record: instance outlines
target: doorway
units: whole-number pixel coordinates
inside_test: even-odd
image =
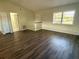
[[[16,13],[10,13],[11,20],[12,28],[13,32],[19,31],[20,30],[19,25],[18,14]]]

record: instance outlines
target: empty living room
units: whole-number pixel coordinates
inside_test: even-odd
[[[0,59],[79,59],[79,0],[0,0]]]

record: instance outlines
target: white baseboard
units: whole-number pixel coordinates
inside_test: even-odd
[[[70,33],[70,32],[59,31],[47,29],[43,29],[46,30],[58,32],[70,34],[75,35],[79,35],[79,33],[78,32],[74,32]]]

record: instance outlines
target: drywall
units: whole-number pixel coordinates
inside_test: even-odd
[[[35,31],[42,29],[42,27],[41,16],[37,13],[35,13],[35,18],[34,23],[35,27]]]
[[[19,25],[20,30],[24,30],[23,27],[24,26],[26,26],[26,29],[29,29],[34,30],[33,22],[34,18],[34,13],[30,10],[24,8],[16,4],[5,0],[1,0],[0,3],[0,12],[5,12],[6,13],[8,18],[6,19],[9,21],[9,25],[10,29],[12,29],[10,21],[11,17],[10,19],[10,12],[15,13],[19,14],[18,15],[18,19]],[[1,26],[0,28],[2,28]]]
[[[42,24],[42,29],[44,29],[54,31],[62,32],[72,34],[79,35],[79,3],[75,4],[73,4],[69,5],[61,6],[53,8],[43,10],[35,12],[41,16]],[[66,25],[62,24],[64,25],[59,24],[58,26],[58,24],[54,24],[52,23],[53,21],[53,12],[64,11],[70,11],[71,10],[75,10],[76,12],[74,19],[74,24],[72,25]]]

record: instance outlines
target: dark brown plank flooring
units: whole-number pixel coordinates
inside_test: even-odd
[[[35,32],[29,30],[25,30],[27,31],[17,32],[12,34],[8,34],[4,36],[1,36],[0,39],[0,59],[79,59],[79,38],[76,38],[76,36],[67,34],[53,32],[44,30],[42,30]]]

